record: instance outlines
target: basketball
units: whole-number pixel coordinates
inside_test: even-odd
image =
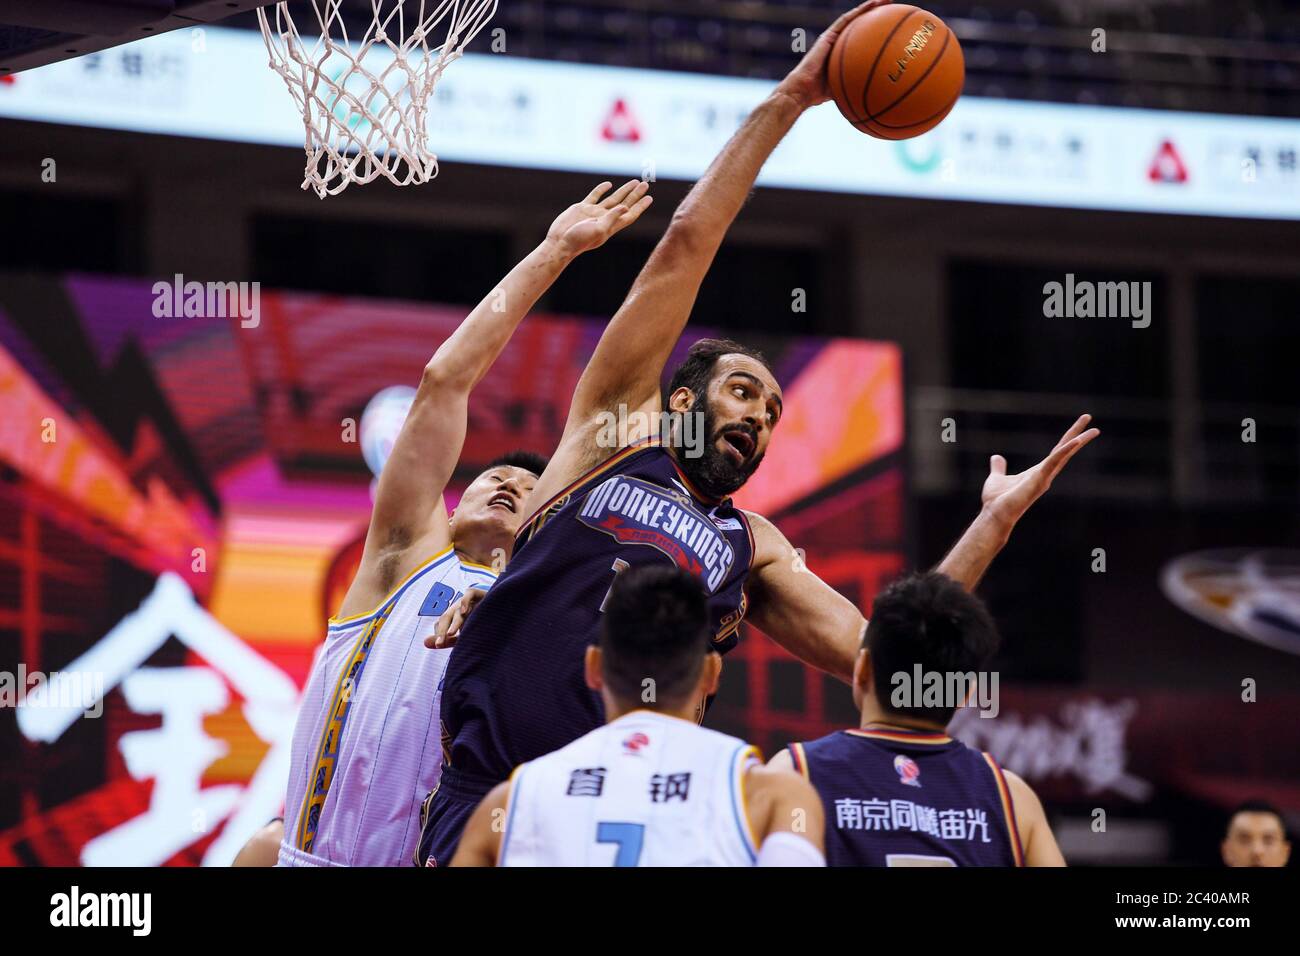
[[[940,123],[956,103],[964,85],[965,67],[961,46],[952,31],[938,16],[914,6],[894,4],[872,10],[853,20],[837,40],[828,59],[828,78],[832,95],[841,113],[859,130],[881,139],[900,140],[922,135]]]

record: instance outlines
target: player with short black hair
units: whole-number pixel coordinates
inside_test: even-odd
[[[935,707],[923,701],[895,704],[891,699],[894,688],[890,682],[892,675],[911,673],[918,664],[924,673],[963,674],[983,671],[1001,644],[997,627],[982,601],[940,573],[912,574],[893,583],[876,598],[863,644],[870,661],[875,699],[893,715],[918,719],[945,727],[955,714],[957,704],[952,702]]]
[[[1003,770],[989,754],[977,751],[946,735],[945,728],[963,699],[941,697],[937,685],[971,693],[978,675],[988,668],[1000,644],[996,626],[981,600],[941,573],[912,574],[890,585],[876,597],[866,635],[854,665],[853,696],[861,716],[859,728],[836,732],[814,741],[793,744],[773,757],[769,767],[798,770],[819,791],[826,813],[827,861],[832,866],[1060,866],[1065,864],[1037,796],[1019,776]]]
[[[717,688],[721,658],[712,650],[705,595],[696,576],[668,565],[649,565],[622,573],[609,592],[598,643],[586,651],[586,681],[604,700],[608,723],[559,750],[519,766],[508,781],[493,789],[472,815],[452,863],[458,866],[822,866],[822,809],[816,792],[795,773],[765,768],[756,749],[741,740],[695,725],[696,702]]]
[[[653,564],[626,576],[611,592],[605,608],[599,644],[603,684],[618,702],[635,702],[651,685],[658,706],[671,709],[689,703],[711,650],[707,620],[707,602],[698,580],[672,567]]]

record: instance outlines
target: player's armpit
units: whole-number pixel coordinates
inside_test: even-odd
[[[1023,846],[1025,865],[1032,867],[1064,867],[1066,863],[1052,832],[1040,799],[1030,786],[1018,775],[1004,769],[1003,774],[1011,794],[1016,820]]]
[[[807,568],[802,557],[772,523],[761,516],[746,511],[755,539],[755,557],[748,588],[749,608],[745,618],[801,660],[850,683],[866,622],[856,607]]]
[[[454,867],[495,867],[499,857],[500,843],[503,830],[510,785],[508,781],[497,785],[482,801],[471,816],[464,830],[456,852],[450,865]]]

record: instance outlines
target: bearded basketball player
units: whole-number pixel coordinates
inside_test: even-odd
[[[682,202],[619,310],[610,321],[576,387],[561,442],[540,479],[507,571],[466,620],[464,607],[453,608],[428,646],[456,645],[444,682],[442,714],[446,768],[430,803],[420,851],[426,866],[451,862],[460,833],[476,805],[518,765],[564,746],[605,723],[604,704],[584,681],[584,652],[598,637],[603,606],[615,576],[625,568],[668,561],[698,576],[707,590],[714,649],[723,654],[735,645],[743,616],[801,660],[850,682],[866,621],[856,607],[806,569],[785,537],[764,517],[736,509],[729,498],[758,469],[782,413],[782,389],[762,356],[737,342],[697,341],[670,380],[666,408],[678,418],[695,413],[704,420],[706,440],[702,456],[682,453],[680,426],[619,448],[607,444],[608,420],[659,422],[663,368],[687,322],[703,278],[769,155],[804,111],[829,99],[824,64],[836,37],[852,19],[879,4],[871,1],[835,21],[798,65],[750,115]],[[983,510],[937,569],[967,588],[973,587],[1020,519],[1069,459],[1099,433],[1081,416],[1046,459],[1021,474],[1007,474],[1005,461],[996,455],[983,491]]]
[[[426,366],[413,404],[380,477],[360,566],[318,654],[305,689],[294,734],[280,865],[409,866],[417,843],[422,799],[437,783],[441,760],[438,745],[439,688],[450,652],[428,652],[420,645],[440,615],[471,588],[489,588],[509,555],[530,494],[546,463],[539,454],[513,453],[490,463],[467,487],[450,515],[442,496],[456,466],[466,434],[468,395],[494,362],[529,309],[577,255],[597,247],[637,219],[650,203],[645,184],[632,181],[614,191],[606,182],[554,220],[545,240],[511,271],[443,343]]]

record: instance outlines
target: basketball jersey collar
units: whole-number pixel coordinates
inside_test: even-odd
[[[710,509],[732,507],[731,497],[716,498],[706,495],[695,486],[682,470],[675,456],[658,436],[650,436],[637,442],[627,445],[604,461],[585,472],[534,512],[530,518],[516,532],[516,542],[524,540],[529,530],[558,502],[575,492],[632,455],[653,447],[663,448],[675,472],[688,494]]]
[[[696,500],[712,509],[731,507],[731,496],[714,497],[703,492],[688,478],[677,459],[676,454],[667,446],[663,446],[666,451],[679,479],[687,490]],[[662,444],[658,439],[654,439],[656,444]]]
[[[632,718],[649,716],[666,721],[672,721],[684,723],[693,728],[698,726],[695,722],[669,714],[647,708],[635,708],[608,722],[605,726],[612,727]]]
[[[866,728],[856,729],[845,729],[843,733],[853,736],[890,742],[914,745],[945,746],[953,742],[953,738],[944,733],[878,725],[870,725]]]

